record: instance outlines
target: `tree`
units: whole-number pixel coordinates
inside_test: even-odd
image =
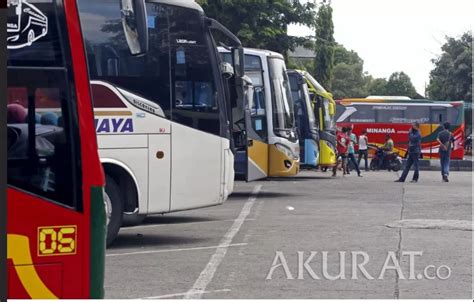
[[[334,59],[333,78],[331,82],[331,86],[333,94],[336,99],[356,97],[367,97],[367,85],[371,78],[371,77],[364,73],[363,68],[364,61],[359,57],[358,53],[352,50],[347,50],[342,44],[336,44],[334,51]]]
[[[416,98],[418,94],[417,94],[416,90],[413,85],[409,76],[403,72],[394,72],[389,78],[386,87],[386,95],[393,96],[407,96],[412,98]]]
[[[388,81],[384,78],[378,78],[374,79],[371,79],[368,84],[367,90],[369,95],[379,96],[383,96],[388,95],[387,91],[387,87]]]
[[[293,23],[305,25],[311,28],[316,27],[316,6],[313,2],[301,3],[297,0],[198,0],[197,2],[203,6],[207,16],[217,20],[238,36],[244,46],[250,47],[267,49],[281,53],[286,54],[288,50],[293,50],[297,45],[301,45],[310,40],[306,38],[288,36],[287,31],[288,25]]]
[[[334,65],[341,64],[339,63],[354,64],[359,64],[363,65],[364,61],[360,57],[356,51],[346,49],[343,45],[337,43],[334,50]]]
[[[316,53],[315,62],[316,65],[315,76],[319,83],[328,89],[331,89],[331,83],[333,78],[334,56],[335,48],[334,31],[334,27],[332,19],[332,7],[328,3],[323,3],[318,10],[316,22],[316,40],[315,49]]]
[[[439,58],[432,60],[435,66],[430,75],[430,83],[427,89],[429,97],[433,99],[450,101],[463,100],[467,102],[472,102],[472,60],[473,56],[472,47],[472,32],[466,32],[459,38],[446,37],[447,41],[442,47],[442,53]]]
[[[362,98],[367,96],[367,84],[366,86],[367,78],[363,72],[363,65],[358,63],[359,64],[355,64],[339,63],[334,68],[334,77],[332,83],[332,93],[336,99],[349,98]]]

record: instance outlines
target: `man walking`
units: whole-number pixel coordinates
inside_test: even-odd
[[[414,173],[412,183],[417,183],[419,179],[419,159],[421,151],[421,135],[419,130],[420,126],[418,122],[414,122],[411,129],[409,133],[409,143],[407,153],[408,151],[408,157],[402,176],[395,182],[405,182],[412,165],[414,166]]]
[[[442,178],[444,182],[449,182],[449,176],[450,162],[452,146],[454,142],[454,138],[451,132],[449,131],[450,127],[450,123],[447,122],[443,124],[443,129],[438,135],[437,141],[440,145],[439,151],[440,157],[441,170]]]
[[[347,174],[350,174],[350,166],[349,161],[354,166],[356,170],[359,177],[362,177],[359,167],[359,166],[355,158],[355,144],[357,143],[357,139],[356,135],[352,132],[354,128],[350,127],[348,130],[349,143],[348,148],[348,162],[346,166],[347,172]]]
[[[365,163],[365,171],[369,171],[368,164],[368,143],[367,130],[363,130],[362,134],[359,136],[358,143],[358,159],[357,166],[359,166],[363,156]]]

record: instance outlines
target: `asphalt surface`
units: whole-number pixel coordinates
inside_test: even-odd
[[[107,250],[106,267],[106,298],[369,298],[472,298],[472,172],[453,172],[450,184],[442,183],[438,172],[422,172],[419,184],[401,184],[392,182],[398,175],[388,172],[367,172],[362,179],[354,175],[334,179],[321,172],[305,171],[295,178],[265,180],[251,183],[237,182],[234,194],[224,205],[215,207],[148,218],[141,226],[122,229],[114,245]],[[353,261],[352,253],[359,253],[358,263],[362,262],[364,252],[369,258],[367,264],[363,267],[372,279],[368,279]],[[422,256],[414,256],[414,280],[410,280],[410,259],[407,253],[422,252]],[[329,280],[340,273],[340,258],[346,261],[342,264],[345,279]],[[314,279],[303,264],[306,260],[319,279]],[[437,267],[441,273],[433,281],[426,278],[435,275]],[[419,276],[429,264],[426,277]],[[275,260],[275,266],[269,279],[270,270]],[[396,266],[390,255],[401,265]],[[384,262],[390,259],[383,272]],[[309,260],[312,251],[317,253]]]

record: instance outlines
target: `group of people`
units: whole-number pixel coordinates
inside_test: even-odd
[[[369,142],[366,130],[363,131],[359,138],[354,134],[352,127],[344,127],[337,132],[337,163],[333,170],[333,176],[335,177],[339,168],[341,167],[344,175],[350,174],[350,169],[349,165],[351,162],[359,177],[363,177],[359,168],[362,158],[365,162],[365,170],[368,171],[368,154]],[[409,132],[408,137],[407,160],[403,171],[400,177],[396,182],[405,182],[411,168],[415,168],[411,183],[417,183],[419,179],[419,160],[421,156],[421,143],[422,139],[420,131],[420,123],[414,122]],[[449,182],[449,176],[451,152],[454,144],[454,137],[450,130],[450,123],[447,122],[442,125],[442,130],[438,133],[437,141],[440,146],[439,150],[442,179],[445,182]],[[379,162],[379,168],[383,167],[384,161],[387,155],[393,153],[394,143],[390,136],[387,134],[385,143],[382,147],[383,153]],[[358,158],[356,161],[355,152],[355,145],[358,145]]]
[[[358,138],[353,132],[352,127],[345,127],[337,132],[337,163],[333,170],[333,177],[337,176],[337,171],[341,166],[344,175],[350,175],[350,169],[349,162],[354,166],[358,176],[362,178],[362,175],[359,166],[363,157],[365,161],[365,170],[368,171],[368,146],[369,144],[367,134],[365,130]],[[356,161],[355,152],[355,145],[358,145],[358,158]]]

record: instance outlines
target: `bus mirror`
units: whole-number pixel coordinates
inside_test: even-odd
[[[254,94],[254,88],[252,80],[247,76],[246,75],[242,77],[242,82],[243,80],[245,90],[246,98],[248,104],[248,108],[250,109],[253,108]]]
[[[145,54],[148,50],[148,36],[147,19],[146,8],[144,0],[121,0],[121,16],[126,40],[132,55],[136,56]]]
[[[234,73],[234,69],[230,63],[226,62],[221,62],[220,66],[221,74],[225,77],[223,78],[229,79],[233,77]]]
[[[334,116],[335,114],[335,107],[333,103],[329,103],[329,114],[330,116]]]
[[[242,47],[232,48],[232,54],[235,70],[236,76],[239,77],[243,76],[245,72],[244,71],[244,65],[243,60],[244,58],[243,49]]]

